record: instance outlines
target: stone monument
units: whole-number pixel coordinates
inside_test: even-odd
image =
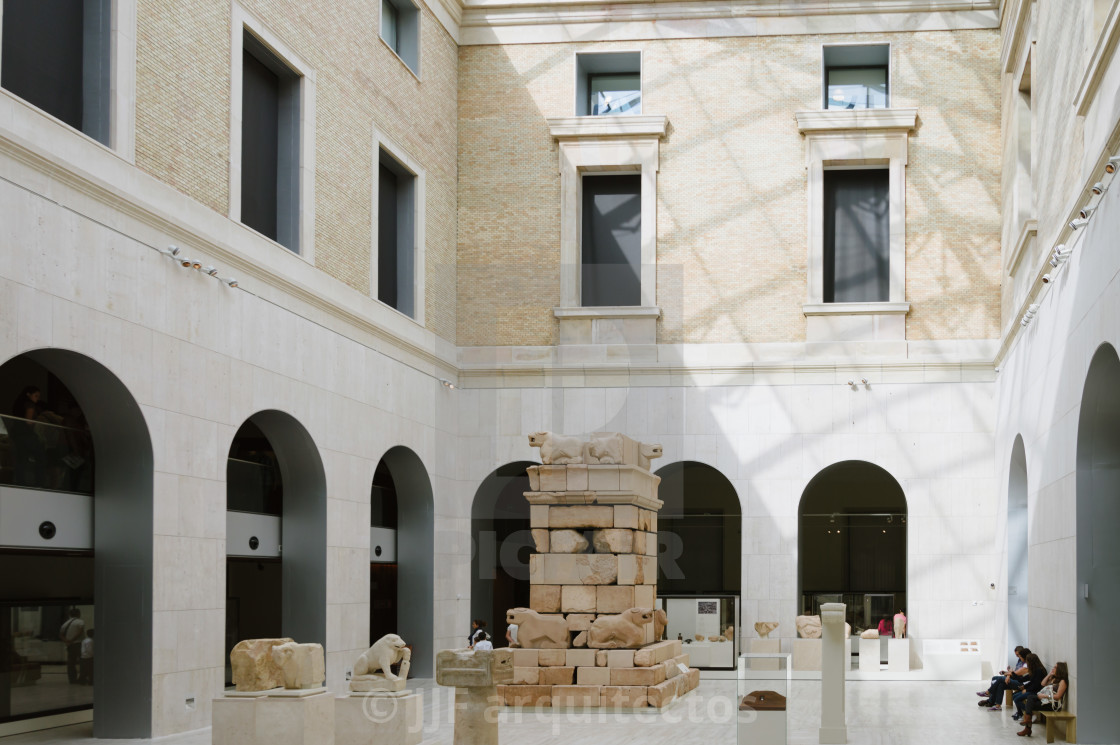
[[[509,706],[577,706],[662,707],[698,686],[699,670],[690,669],[679,640],[659,641],[667,622],[663,610],[655,609],[657,569],[657,512],[662,505],[657,495],[660,478],[649,472],[651,460],[661,456],[661,446],[641,443],[618,433],[594,433],[588,440],[539,431],[529,436],[530,446],[540,447],[542,465],[528,468],[531,529],[537,552],[530,556],[530,607],[509,609],[506,623],[517,623],[520,648],[513,650],[513,680],[497,687],[498,697]]]
[[[821,723],[818,742],[822,745],[844,745],[847,741],[845,711],[845,680],[847,664],[845,660],[845,603],[826,603],[821,605],[822,650],[821,655]]]
[[[335,698],[335,745],[419,745],[423,735],[423,715],[421,695],[405,688],[410,665],[411,651],[404,640],[398,634],[386,634],[355,660],[351,674],[349,695]],[[392,665],[399,665],[399,673],[393,673]]]
[[[514,650],[507,649],[485,650],[456,649],[438,652],[436,662],[436,684],[456,687],[454,711],[454,745],[498,745],[498,708],[501,702],[496,687],[512,681],[514,676],[513,661]]]

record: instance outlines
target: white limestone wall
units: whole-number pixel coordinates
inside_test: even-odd
[[[999,584],[1000,551],[997,545],[998,486],[993,466],[995,386],[989,381],[887,382],[869,379],[870,387],[849,388],[846,375],[832,372],[801,382],[702,387],[537,388],[462,390],[456,392],[465,451],[470,454],[467,475],[476,484],[493,469],[509,461],[538,458],[525,439],[530,431],[549,430],[573,434],[617,430],[644,441],[663,443],[664,454],[654,468],[685,459],[716,467],[735,486],[743,509],[742,582],[742,633],[751,638],[756,620],[778,620],[784,650],[790,651],[797,608],[797,516],[800,497],[812,477],[832,463],[854,459],[881,465],[900,482],[909,504],[908,583],[910,630],[915,638],[981,637],[988,661],[1000,660],[1004,618],[993,583]]]
[[[1069,662],[1074,702],[1077,694],[1076,571],[1076,467],[1078,422],[1084,383],[1092,357],[1103,342],[1120,349],[1120,258],[1115,238],[1120,230],[1120,190],[1114,186],[1105,195],[1089,226],[1075,236],[1073,255],[1040,300],[1038,314],[1003,361],[998,379],[998,431],[996,449],[1000,480],[1000,513],[1002,526],[1006,512],[1006,489],[1013,442],[1018,433],[1024,438],[1028,476],[1029,571],[1029,645],[1049,665],[1062,660]]]
[[[448,538],[463,530],[460,507],[448,502],[457,495],[456,408],[438,378],[393,359],[255,293],[267,291],[248,278],[236,290],[200,273],[183,269],[143,244],[163,246],[173,241],[157,228],[0,153],[0,362],[29,350],[55,347],[79,352],[101,363],[120,379],[140,405],[151,435],[154,457],[153,736],[210,726],[210,699],[223,690],[225,602],[226,459],[235,432],[250,415],[267,408],[288,412],[308,430],[322,457],[327,487],[327,683],[340,690],[349,664],[369,643],[369,497],[374,468],[387,449],[401,444],[413,450],[425,465],[434,490],[437,566],[450,567],[459,548]],[[456,588],[443,581],[437,590],[436,616],[451,619]],[[437,639],[413,641],[441,648],[452,644],[464,625],[444,620]],[[186,243],[183,249],[196,257],[200,253]]]

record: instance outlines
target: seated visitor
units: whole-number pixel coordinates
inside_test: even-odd
[[[1028,697],[1037,693],[1043,686],[1043,681],[1047,676],[1047,671],[1037,654],[1032,653],[1026,656],[1028,672],[1018,691],[1012,696],[1016,711],[1015,719],[1019,719],[1023,712],[1023,703]]]
[[[1023,719],[1024,728],[1016,734],[1020,736],[1030,736],[1032,728],[1032,712],[1050,712],[1059,711],[1063,708],[1069,685],[1068,665],[1064,662],[1057,662],[1042,682],[1042,686],[1037,693],[1027,694],[1022,701]]]
[[[1029,649],[1018,645],[1014,650],[1017,660],[1013,670],[1004,670],[991,679],[991,684],[987,690],[977,692],[978,696],[984,697],[985,700],[978,702],[978,706],[987,707],[994,711],[1001,709],[1001,703],[1006,689],[1018,687],[1026,678],[1028,670],[1025,660],[1027,655],[1032,654]]]

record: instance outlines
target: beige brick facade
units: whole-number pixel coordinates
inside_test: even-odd
[[[912,303],[906,337],[917,340],[991,338],[999,334],[1000,173],[999,36],[995,29],[895,34],[721,38],[607,43],[479,46],[460,48],[459,139],[459,298],[457,343],[461,345],[554,344],[556,323],[550,310],[559,303],[559,181],[557,149],[544,118],[574,114],[574,53],[640,49],[643,53],[643,113],[667,115],[670,132],[661,143],[658,182],[658,303],[663,309],[658,342],[797,342],[805,339],[807,192],[804,145],[793,112],[821,107],[821,43],[892,42],[892,106],[918,108],[919,124],[910,137],[907,177],[907,254],[906,299]]]
[[[450,341],[455,332],[456,132],[457,59],[455,42],[424,6],[421,27],[421,76],[419,81],[378,37],[378,4],[353,0],[325,4],[246,0],[240,4],[313,68],[316,78],[316,120],[315,266],[364,294],[369,292],[371,248],[371,176],[377,155],[371,151],[373,126],[426,170],[426,272],[425,325]],[[139,0],[137,27],[137,166],[222,214],[229,212],[230,102],[230,2],[215,0],[182,3],[165,0]]]

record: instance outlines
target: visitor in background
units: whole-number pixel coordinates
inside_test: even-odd
[[[94,629],[89,629],[86,633],[86,638],[81,642],[80,653],[79,676],[78,683],[84,685],[93,685],[94,640]]]
[[[67,675],[70,684],[77,684],[79,676],[79,664],[82,641],[85,637],[85,624],[81,617],[81,611],[75,607],[70,612],[70,618],[60,627],[59,638],[64,644],[67,652]]]
[[[518,625],[516,624],[509,624],[507,628],[506,639],[509,647],[513,648],[520,646],[517,639]]]
[[[1028,694],[1023,701],[1023,719],[1024,729],[1018,732],[1018,736],[1030,736],[1032,728],[1032,712],[1059,711],[1063,708],[1069,685],[1068,665],[1064,662],[1057,662],[1042,682],[1042,687],[1037,694]]]
[[[489,638],[489,637],[478,639],[473,648],[475,651],[488,650],[493,650],[493,645]]]
[[[490,636],[485,630],[486,622],[480,619],[475,619],[472,623],[472,628],[470,636],[468,638],[468,649],[474,649],[477,642],[482,639],[489,640]]]

